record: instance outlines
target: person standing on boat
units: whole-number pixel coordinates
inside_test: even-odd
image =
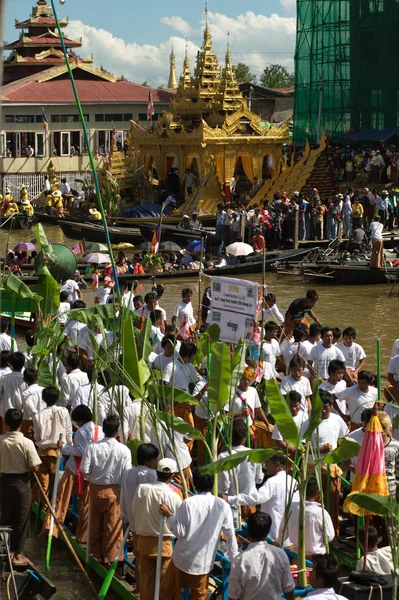
[[[300,298],[293,301],[290,305],[285,315],[284,328],[284,333],[286,337],[291,337],[293,331],[298,324],[302,323],[309,327],[309,324],[305,317],[308,313],[311,319],[316,323],[320,325],[320,322],[314,313],[313,310],[319,298],[318,293],[314,290],[308,290],[305,298]]]
[[[193,292],[191,288],[184,288],[182,291],[182,301],[177,304],[174,311],[174,315],[171,322],[179,327],[179,335],[185,340],[193,334],[196,326],[196,322],[193,311],[192,300]]]
[[[32,497],[30,481],[30,472],[37,472],[41,461],[33,442],[24,436],[20,430],[23,418],[22,411],[12,408],[6,412],[5,419],[7,432],[0,436],[0,525],[11,527],[10,548],[13,565],[29,565],[22,553],[24,549],[24,545],[28,535]]]
[[[77,282],[73,279],[67,279],[61,282],[60,292],[65,291],[68,293],[67,301],[72,305],[76,300],[83,300],[82,293]]]
[[[181,588],[188,588],[191,593],[191,598],[198,600],[206,600],[208,592],[209,575],[213,568],[221,534],[225,536],[227,544],[227,555],[231,561],[238,554],[232,514],[227,504],[222,499],[212,495],[214,480],[214,474],[203,474],[197,469],[193,474],[193,481],[197,494],[185,499],[175,512],[166,503],[162,503],[159,508],[159,512],[167,518],[168,527],[177,539],[172,556],[173,563],[176,568],[176,581],[175,598],[180,598]]]
[[[7,350],[11,350],[12,339],[8,333],[10,326],[10,320],[3,316],[0,320],[0,351]],[[14,339],[14,352],[17,351],[17,344]]]
[[[370,224],[370,232],[371,236],[372,248],[370,262],[370,268],[382,269],[384,261],[383,248],[383,224],[379,221],[381,221],[380,215],[376,215]]]
[[[103,423],[104,439],[89,444],[83,454],[80,469],[84,476],[90,483],[89,497],[91,515],[89,536],[91,552],[96,560],[107,568],[116,558],[122,539],[122,524],[120,512],[120,493],[119,489],[124,472],[132,467],[130,450],[123,444],[116,440],[121,422],[117,416],[108,416]]]

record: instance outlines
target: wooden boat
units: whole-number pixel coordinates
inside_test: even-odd
[[[55,222],[62,230],[65,236],[71,239],[79,240],[84,239],[90,242],[105,242],[105,237],[104,226],[85,222],[69,221],[63,219],[59,219]],[[123,242],[128,242],[134,245],[140,244],[143,240],[142,236],[139,229],[108,227],[111,243],[116,244]]]
[[[30,600],[33,598],[40,598],[46,600],[50,599],[56,592],[56,588],[52,582],[32,563],[28,560],[28,566],[23,568],[14,568],[14,573],[19,600]],[[6,584],[0,586],[0,598],[15,598],[13,586],[9,580],[10,574],[5,564],[5,569],[2,573],[2,581]]]
[[[326,261],[320,261],[312,263],[302,263],[300,269],[300,273],[306,281],[315,280],[322,282],[344,285],[365,285],[389,283],[395,283],[398,279],[399,269],[394,267],[388,267],[380,269],[371,269],[368,263],[363,261],[340,264]],[[293,274],[297,266],[289,261],[288,266]]]
[[[17,213],[10,217],[0,217],[0,228],[9,230],[20,229],[28,229],[32,227],[36,222],[35,216],[29,217],[23,213]]]
[[[34,318],[32,320],[32,313],[28,312],[15,312],[15,326],[26,329],[35,329],[36,325]],[[12,313],[8,312],[1,312],[0,316],[3,317],[11,318]]]

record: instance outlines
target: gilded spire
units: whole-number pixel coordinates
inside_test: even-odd
[[[223,111],[234,111],[241,108],[243,101],[243,97],[238,85],[232,63],[232,59],[230,51],[229,32],[228,32],[226,53],[225,58],[225,65],[222,78],[221,91],[223,107]]]
[[[192,82],[191,80],[190,67],[188,56],[187,47],[187,42],[186,40],[185,56],[183,66],[183,71],[181,76],[180,83],[184,90],[191,86]]]
[[[205,24],[204,35],[204,39],[203,46],[204,50],[211,50],[212,41],[211,36],[210,30],[208,26],[208,14],[207,3],[205,3],[205,19],[206,23]]]
[[[175,55],[173,49],[173,45],[172,48],[170,56],[170,70],[168,84],[168,88],[171,89],[177,89],[178,87],[175,70]]]

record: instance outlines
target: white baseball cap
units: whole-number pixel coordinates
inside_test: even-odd
[[[178,467],[176,461],[172,459],[166,458],[162,458],[158,463],[157,468],[157,472],[174,474],[178,472]]]

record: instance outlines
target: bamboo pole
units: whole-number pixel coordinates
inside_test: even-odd
[[[54,521],[58,528],[60,533],[64,540],[74,559],[80,570],[83,574],[95,598],[97,599],[97,592],[93,584],[85,570],[71,543],[66,534],[62,525],[56,516],[48,497],[44,491],[36,472],[33,472],[36,482],[45,502],[46,502],[50,512],[54,519]],[[40,511],[40,504],[39,509]]]
[[[115,574],[117,566],[124,548],[130,531],[129,527],[127,527],[126,531],[118,551],[117,555],[115,559],[111,565],[105,578],[103,582],[102,586],[98,595],[99,600],[105,600],[106,597],[113,578]]]
[[[160,592],[161,575],[162,563],[162,553],[164,530],[165,518],[162,514],[160,522],[160,528],[158,540],[157,562],[156,564],[155,587],[154,600],[159,600]]]
[[[377,340],[377,384],[378,398],[378,402],[382,401],[381,400],[381,361],[380,357],[381,353],[381,341],[379,337]]]
[[[115,261],[112,249],[106,217],[103,203],[101,193],[96,167],[90,145],[90,141],[87,130],[83,112],[73,74],[69,60],[67,50],[64,41],[63,35],[55,8],[54,0],[51,0],[51,4],[65,60],[68,72],[72,86],[78,111],[80,118],[86,146],[94,181],[98,203],[102,218],[106,242],[107,244],[111,261],[118,299],[120,300],[120,292]]]
[[[54,518],[53,513],[55,514],[58,486],[60,478],[59,473],[62,455],[61,450],[58,448],[57,452],[56,469],[51,502],[52,510],[53,511],[51,515],[50,522],[46,555],[45,564],[45,568],[46,574],[49,570],[50,566],[51,551],[54,525]],[[60,434],[59,439],[60,441],[62,438],[62,434]]]

